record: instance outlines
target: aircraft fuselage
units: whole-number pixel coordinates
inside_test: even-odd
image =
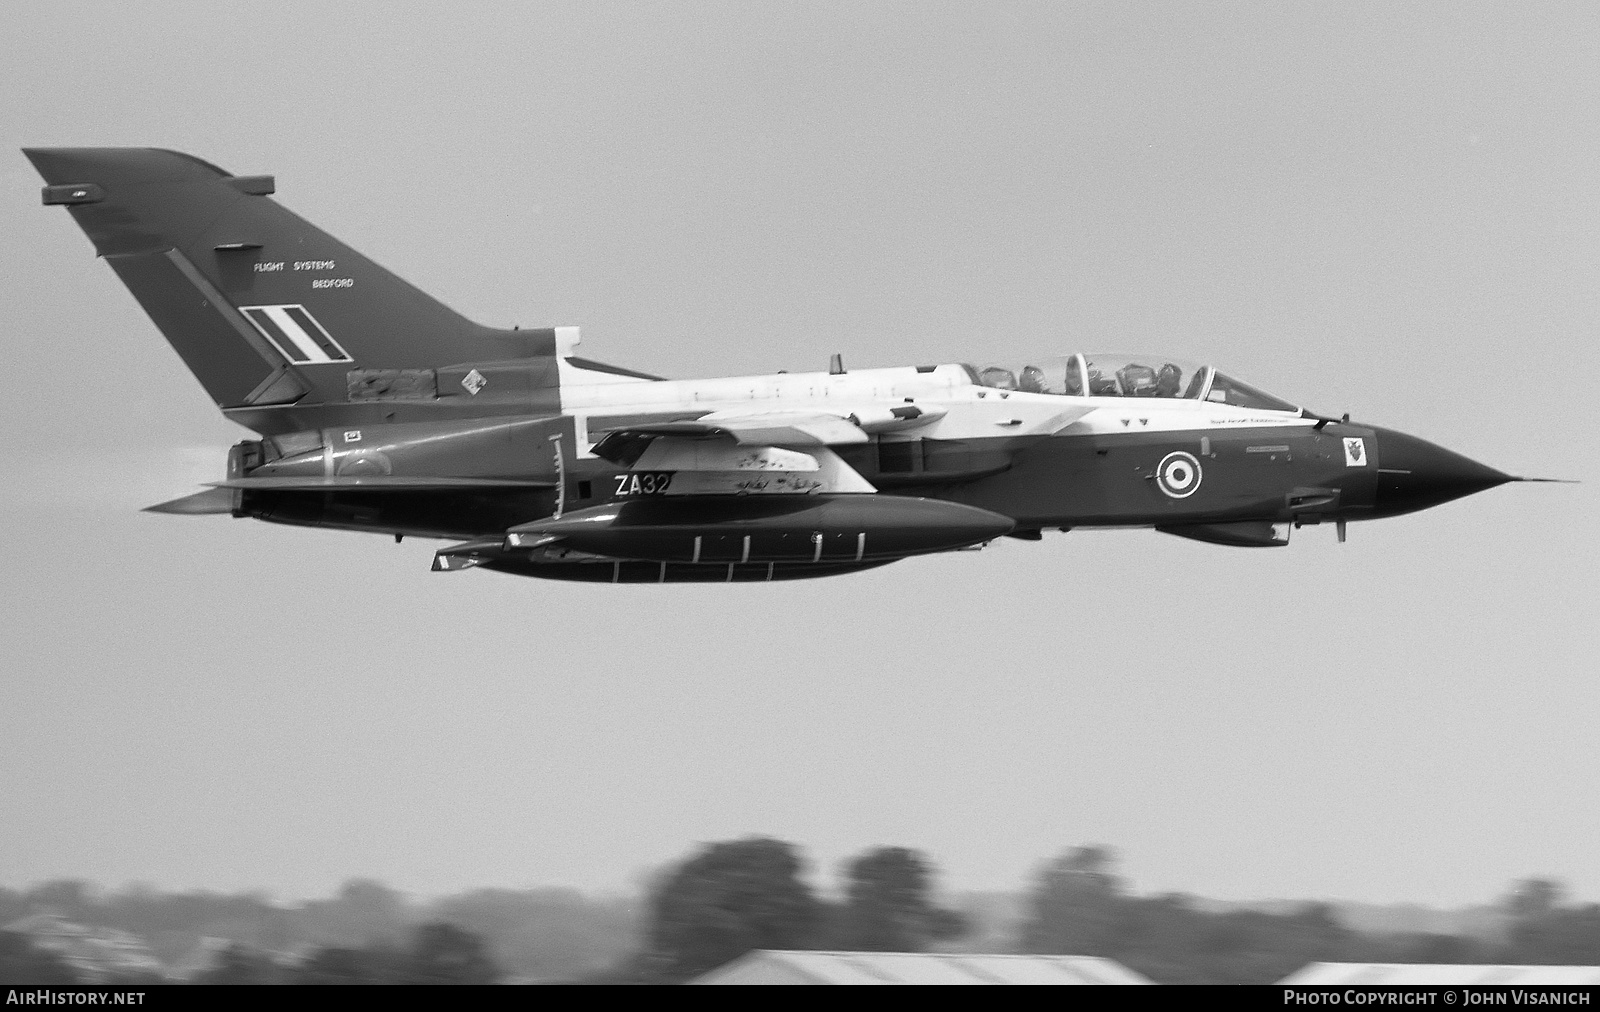
[[[1379,487],[1403,476],[1383,465],[1385,430],[1301,414],[1193,400],[1146,397],[1076,397],[984,387],[960,364],[657,382],[597,373],[562,362],[559,413],[544,419],[567,449],[563,508],[568,511],[613,501],[672,496],[673,472],[622,467],[591,452],[600,439],[619,428],[732,415],[814,412],[860,418],[888,404],[916,405],[934,418],[921,424],[887,424],[861,442],[830,447],[840,460],[881,492],[970,505],[1008,517],[1021,538],[1044,530],[1089,527],[1157,527],[1192,536],[1206,535],[1203,525],[1266,524],[1253,532],[1238,528],[1203,539],[1243,545],[1282,544],[1283,526],[1369,519],[1418,508],[1399,494],[1380,504]],[[267,520],[436,537],[485,538],[556,509],[556,491],[368,493],[352,488],[334,493],[247,491],[242,511]],[[354,447],[383,445],[382,426],[325,432],[316,467],[331,474],[348,472],[348,460],[371,460]]]

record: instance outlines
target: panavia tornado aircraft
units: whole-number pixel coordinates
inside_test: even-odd
[[[1141,527],[1225,546],[1284,546],[1294,526],[1364,520],[1408,513],[1518,479],[1410,435],[1307,412],[1209,366],[1153,355],[1061,354],[997,363],[951,363],[846,371],[836,355],[829,371],[672,381],[576,356],[577,328],[497,330],[471,322],[276,203],[271,176],[234,176],[194,156],[158,149],[26,149],[45,181],[44,204],[64,205],[228,418],[260,435],[230,450],[226,481],[151,510],[185,514],[224,513],[279,523],[454,540],[434,555],[435,571],[477,567],[526,576],[619,583],[783,580],[851,573],[921,554],[979,547],[1001,536],[1037,541],[1046,529]]]

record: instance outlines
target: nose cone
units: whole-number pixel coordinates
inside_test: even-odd
[[[1374,506],[1374,516],[1392,516],[1417,511],[1515,480],[1513,477],[1432,443],[1394,430],[1375,429],[1378,447],[1378,477]]]

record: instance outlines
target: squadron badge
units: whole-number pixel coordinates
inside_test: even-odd
[[[1363,438],[1343,438],[1343,444],[1347,467],[1362,467],[1367,465],[1368,461]]]

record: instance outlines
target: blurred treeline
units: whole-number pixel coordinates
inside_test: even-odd
[[[575,979],[612,966],[635,951],[641,903],[631,898],[595,899],[570,889],[480,889],[418,904],[377,881],[360,879],[347,882],[334,897],[291,906],[275,904],[262,894],[169,893],[142,886],[106,893],[80,881],[55,881],[23,891],[0,889],[0,928],[43,910],[77,924],[122,930],[137,935],[160,962],[172,968],[199,959],[208,940],[225,946],[211,961],[231,965],[230,977],[290,982],[306,974],[269,971],[273,966],[352,973],[359,978],[408,979],[431,974],[430,961],[442,945],[451,959],[466,960],[465,950],[477,946],[492,969],[491,978]],[[16,941],[0,938],[0,968],[8,945],[15,952]],[[454,934],[433,930],[447,926]]]
[[[932,900],[930,863],[918,852],[886,847],[846,865],[847,893],[838,901],[819,900],[800,877],[801,858],[791,845],[767,838],[711,844],[658,881],[651,893],[646,946],[617,979],[673,981],[691,978],[754,948],[907,951],[991,951],[1085,955],[1109,958],[1160,983],[1273,983],[1311,962],[1326,961],[1600,965],[1600,905],[1566,906],[1558,883],[1538,878],[1519,882],[1492,910],[1457,919],[1474,927],[1473,933],[1355,930],[1330,903],[1276,903],[1256,907],[1220,904],[1177,894],[1137,896],[1115,872],[1112,851],[1096,846],[1074,848],[1041,868],[1017,907],[1010,929],[997,939],[970,915],[941,910]],[[1416,908],[1392,908],[1398,916],[1385,918],[1383,908],[1359,907],[1360,919],[1370,923],[1415,921]],[[987,933],[989,944],[973,944]]]
[[[1270,983],[1314,961],[1600,964],[1600,905],[1570,905],[1552,880],[1530,879],[1516,884],[1492,907],[1457,920],[1458,931],[1413,930],[1417,908],[1341,908],[1321,902],[1228,905],[1181,895],[1138,895],[1117,874],[1108,848],[1076,847],[1043,866],[1024,893],[941,897],[927,856],[898,846],[872,849],[844,862],[839,895],[822,896],[808,880],[806,863],[797,846],[765,837],[710,843],[655,876],[642,900],[595,900],[569,890],[480,890],[419,904],[370,879],[351,881],[334,897],[287,908],[258,895],[158,892],[145,888],[102,894],[79,882],[54,882],[23,891],[0,890],[0,926],[45,909],[80,924],[119,929],[139,936],[164,964],[179,965],[204,938],[220,946],[195,981],[268,983],[562,981],[602,983],[665,983],[690,979],[756,948],[845,950],[1057,953],[1108,957],[1160,983]],[[70,982],[72,970],[18,935],[0,934],[0,982]]]

